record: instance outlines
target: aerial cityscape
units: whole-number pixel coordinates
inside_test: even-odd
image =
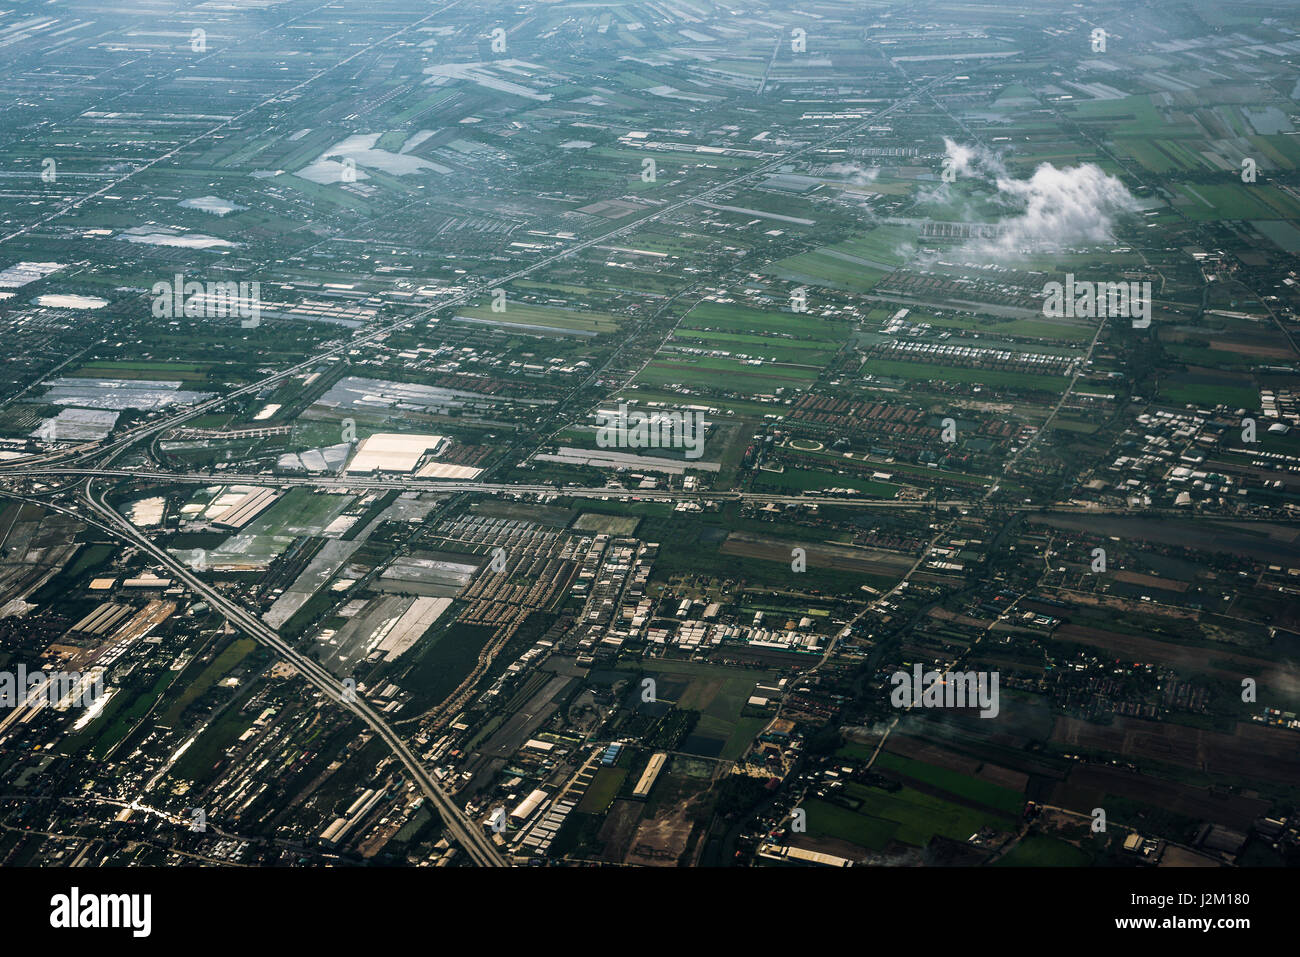
[[[945,0],[688,0],[314,3],[307,0],[56,0],[0,4],[0,868],[942,868],[1246,869],[1300,866],[1300,7],[1277,0],[986,3]],[[53,925],[90,927],[74,887]]]

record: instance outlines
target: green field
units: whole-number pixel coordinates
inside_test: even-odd
[[[832,247],[802,253],[779,261],[765,268],[764,272],[793,282],[814,284],[852,292],[869,292],[889,273],[891,269],[876,267],[841,253]]]
[[[679,329],[673,336],[674,341],[696,348],[704,348],[773,361],[816,366],[824,365],[835,355],[836,347],[831,343],[811,343],[780,338],[692,329]]]
[[[677,384],[723,392],[733,392],[745,395],[770,395],[781,389],[805,389],[821,374],[818,368],[767,363],[755,366],[746,364],[739,360],[681,355],[662,351],[657,358],[646,366],[636,377],[635,382],[652,386],[660,386]]]
[[[121,361],[97,360],[81,366],[66,374],[71,377],[110,378],[129,380],[147,380],[193,382],[207,381],[209,366],[195,363],[155,361]]]
[[[806,813],[807,833],[815,837],[828,837],[849,842],[860,847],[881,851],[894,839],[899,827],[897,822],[864,815],[843,807],[815,799],[804,802],[802,806]]]
[[[899,486],[860,477],[800,468],[788,468],[779,473],[764,471],[756,472],[754,478],[755,487],[770,488],[783,491],[811,491],[834,488],[850,488],[871,497],[891,499],[896,497]]]
[[[615,798],[628,774],[625,768],[603,767],[597,770],[591,785],[576,809],[584,813],[604,813]]]
[[[1199,184],[1194,186],[1186,184],[1177,187],[1178,195],[1186,201],[1180,205],[1181,212],[1190,219],[1199,221],[1214,220],[1251,220],[1300,219],[1300,203],[1275,187],[1265,184],[1226,183],[1213,185]]]
[[[742,712],[756,682],[769,678],[772,673],[759,670],[740,670],[702,662],[665,661],[653,662],[647,660],[640,663],[641,670],[659,678],[662,684],[669,682],[685,682],[686,686],[674,703],[678,709],[698,711],[700,716],[693,730],[679,747],[682,751],[732,760],[742,757],[767,721],[758,717],[742,717]]]
[[[1016,847],[996,862],[995,866],[1051,867],[1069,866],[1088,866],[1092,859],[1088,853],[1064,841],[1042,835],[1030,835],[1019,842]]]
[[[300,536],[319,536],[334,519],[344,512],[354,499],[352,495],[318,494],[308,488],[292,488],[261,514],[211,553],[209,559],[215,564],[226,562],[236,563],[245,560],[251,563],[268,561],[280,554]]]
[[[706,329],[732,333],[761,335],[766,334],[788,337],[801,343],[824,344],[836,346],[848,336],[849,328],[847,324],[804,313],[768,312],[728,303],[703,302],[694,307],[680,322],[678,329]]]
[[[160,718],[158,723],[167,727],[175,727],[182,717],[185,709],[201,696],[252,652],[257,644],[251,639],[240,638],[233,641],[201,672],[188,681],[183,691]]]
[[[934,835],[940,835],[963,842],[985,825],[1008,831],[1013,825],[1009,818],[991,811],[981,811],[958,805],[906,787],[892,794],[881,790],[851,783],[846,788],[850,795],[863,799],[858,812],[896,822],[900,825],[895,835],[899,841],[924,847]]]
[[[413,696],[406,709],[408,715],[441,703],[465,678],[473,669],[479,654],[492,637],[494,629],[488,626],[466,624],[456,621],[445,628],[435,625],[433,631],[422,636],[415,649],[406,656],[418,655],[405,672],[393,675],[395,679],[413,690]]]
[[[879,376],[917,380],[957,382],[989,386],[998,386],[1018,389],[1062,393],[1070,385],[1070,379],[1064,376],[1058,376],[988,369],[958,367],[922,362],[911,362],[870,358],[866,364],[863,371]]]
[[[1220,404],[1250,410],[1258,409],[1259,401],[1259,394],[1256,388],[1244,385],[1228,385],[1217,383],[1185,383],[1177,384],[1171,382],[1161,384],[1160,400],[1180,405],[1188,404],[1204,407],[1212,407]]]
[[[531,326],[558,333],[574,333],[599,334],[617,331],[620,319],[609,314],[512,303],[507,299],[504,311],[495,313],[489,305],[459,309],[455,316],[506,326]]]
[[[814,800],[806,803],[808,834],[844,840],[871,850],[882,851],[891,840],[923,848],[936,835],[963,842],[985,825],[1006,831],[1012,828],[1011,819],[990,811],[975,810],[905,787],[894,793],[858,784],[849,784],[840,792],[846,802],[859,804],[856,810],[826,801]]]
[[[875,763],[874,768],[895,771],[912,779],[931,785],[951,794],[964,798],[1005,813],[1017,815],[1022,812],[1025,801],[1024,796],[1019,792],[960,773],[882,751]]]

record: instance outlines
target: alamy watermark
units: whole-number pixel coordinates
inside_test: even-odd
[[[261,310],[260,282],[235,281],[211,282],[186,281],[183,274],[177,273],[172,281],[159,281],[150,289],[153,296],[152,315],[156,318],[214,318],[239,317],[243,328],[255,328],[260,324]]]
[[[79,887],[73,886],[68,893],[55,894],[50,899],[50,926],[55,929],[104,928],[130,929],[133,937],[140,938],[149,937],[151,932],[152,896],[147,893],[82,893]]]
[[[706,425],[702,412],[698,410],[654,410],[648,413],[629,409],[626,403],[620,403],[616,411],[604,410],[597,411],[597,445],[602,448],[627,448],[631,449],[654,448],[669,448],[684,449],[686,459],[699,459],[703,453]]]
[[[1110,282],[1076,281],[1074,274],[1068,273],[1064,283],[1053,281],[1043,285],[1043,316],[1051,318],[1131,318],[1133,328],[1145,328],[1151,324],[1152,286],[1150,281]]]
[[[29,673],[25,665],[18,664],[16,671],[0,671],[0,708],[14,708],[20,706],[78,707],[85,708],[93,706],[105,694],[102,671],[86,675],[78,672],[48,672],[37,670]]]
[[[914,665],[912,673],[900,670],[891,675],[890,682],[894,687],[889,698],[895,708],[980,708],[980,718],[995,718],[999,712],[999,674],[995,672],[952,672],[924,671],[920,663]]]

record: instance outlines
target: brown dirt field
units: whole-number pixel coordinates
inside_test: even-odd
[[[1118,718],[1109,726],[1095,725],[1070,717],[1056,717],[1051,739],[1054,743],[1072,748],[1100,750],[1139,759],[1145,758],[1197,771],[1249,780],[1262,780],[1291,785],[1300,785],[1300,740],[1294,730],[1238,722],[1235,733],[1229,734],[1127,717]]]
[[[827,836],[813,836],[806,834],[792,834],[787,836],[788,845],[801,849],[829,854],[855,861],[861,860],[865,854],[864,849],[849,842]]]
[[[1189,586],[1187,582],[1156,576],[1119,570],[1113,573],[1113,577],[1119,581],[1166,591],[1185,592]]]
[[[1294,358],[1291,349],[1279,338],[1274,346],[1255,339],[1249,341],[1238,338],[1231,339],[1213,336],[1205,336],[1179,330],[1165,333],[1161,338],[1171,342],[1180,342],[1192,339],[1205,339],[1211,348],[1220,351],[1260,358],[1289,359]]]
[[[676,703],[678,709],[704,711],[722,689],[724,684],[723,680],[719,679],[714,680],[697,678],[692,681]]]
[[[884,576],[900,574],[910,568],[914,560],[905,555],[877,549],[861,549],[822,544],[810,544],[796,547],[805,547],[807,565]],[[791,552],[796,543],[757,536],[741,532],[731,532],[720,548],[723,553],[787,563],[791,561]]]
[[[1057,598],[1082,606],[1112,608],[1130,612],[1186,620],[1196,620],[1199,616],[1199,611],[1187,610],[1156,602],[1146,602],[1109,595],[1087,593],[1057,587],[1054,591]]]
[[[1053,634],[1053,640],[1064,640],[1105,650],[1126,661],[1162,664],[1190,673],[1199,673],[1239,684],[1242,677],[1251,676],[1266,688],[1291,696],[1300,695],[1300,670],[1295,667],[1225,650],[1196,648],[1139,636],[1122,634],[1076,625],[1062,625]]]
[[[980,619],[957,613],[941,608],[934,608],[928,612],[929,617],[944,621],[949,621],[969,627],[977,628],[981,630],[987,629],[993,621]]]
[[[685,850],[693,827],[693,822],[681,815],[674,814],[657,819],[641,821],[631,841],[630,848],[625,858],[625,863],[661,867],[674,867]]]
[[[1248,829],[1253,821],[1267,812],[1270,806],[1269,801],[1211,791],[1207,789],[1158,779],[1127,770],[1099,765],[1077,765],[1066,781],[1056,785],[1049,803],[1086,813],[1103,804],[1106,795],[1132,800],[1188,817],[1211,821],[1240,829]],[[1114,823],[1133,826],[1121,818]]]
[[[1186,520],[1176,522],[1134,515],[1086,515],[1043,513],[1032,513],[1025,516],[1028,524],[1049,526],[1066,531],[1076,531],[1095,536],[1115,536],[1131,542],[1153,542],[1203,551],[1212,554],[1221,552],[1284,565],[1295,565],[1300,557],[1300,527],[1280,523],[1258,522],[1233,522],[1229,520]]]
[[[969,775],[994,784],[1010,788],[1023,793],[1028,781],[1029,774],[981,761],[944,748],[922,739],[907,735],[891,735],[886,751],[960,773]]]
[[[598,838],[605,842],[601,859],[613,863],[620,863],[631,845],[638,821],[644,809],[643,802],[620,799],[614,802],[598,833]]]
[[[1175,846],[1167,846],[1157,867],[1221,867],[1225,865],[1207,856],[1191,850]]]

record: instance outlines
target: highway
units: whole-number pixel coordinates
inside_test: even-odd
[[[385,742],[406,768],[417,785],[435,807],[448,831],[477,865],[491,867],[508,866],[493,843],[441,787],[403,740],[357,692],[346,696],[341,681],[318,664],[299,653],[266,624],[197,577],[187,566],[149,539],[93,492],[93,479],[88,479],[82,497],[84,504],[97,517],[91,518],[76,509],[0,490],[0,494],[73,516],[138,547],[166,568],[177,579],[219,611],[248,636],[269,647],[291,664],[312,684],[359,718]]]
[[[481,828],[471,821],[440,786],[402,739],[358,693],[345,694],[341,681],[317,663],[299,653],[266,624],[200,579],[184,564],[144,535],[95,493],[91,479],[86,482],[83,501],[118,535],[150,554],[196,594],[200,595],[248,635],[271,648],[292,664],[304,677],[328,696],[356,715],[389,746],[436,809],[447,829],[478,866],[505,866],[505,862]]]
[[[423,479],[399,475],[387,476],[359,475],[355,476],[240,473],[230,471],[185,473],[154,469],[50,467],[6,475],[41,480],[50,477],[135,479],[155,483],[258,485],[280,488],[303,487],[336,490],[390,490],[501,495],[511,494],[584,498],[637,499],[651,501],[692,501],[707,502],[748,501],[757,503],[822,504],[852,504],[890,509],[931,509],[937,504],[931,501],[904,501],[861,499],[850,496],[818,495],[788,495],[742,491],[686,491],[679,489],[633,490],[622,488],[500,483],[459,480]],[[967,501],[938,502],[941,506],[975,504]]]
[[[42,481],[62,475],[78,481],[93,478],[131,479],[157,484],[244,485],[280,488],[302,487],[338,491],[398,490],[426,493],[549,496],[564,498],[635,501],[716,503],[741,502],[762,505],[816,505],[890,511],[928,511],[952,508],[981,508],[1002,512],[1138,516],[1219,519],[1242,522],[1276,521],[1278,516],[1218,513],[1184,507],[1157,507],[1066,502],[1036,503],[990,502],[989,493],[974,499],[916,500],[872,499],[853,495],[765,493],[741,490],[693,491],[672,488],[648,490],[607,487],[560,486],[548,484],[522,484],[416,478],[408,476],[273,475],[225,471],[172,472],[158,469],[46,467],[8,473],[1,477]],[[31,491],[32,498],[66,490],[69,485]]]

